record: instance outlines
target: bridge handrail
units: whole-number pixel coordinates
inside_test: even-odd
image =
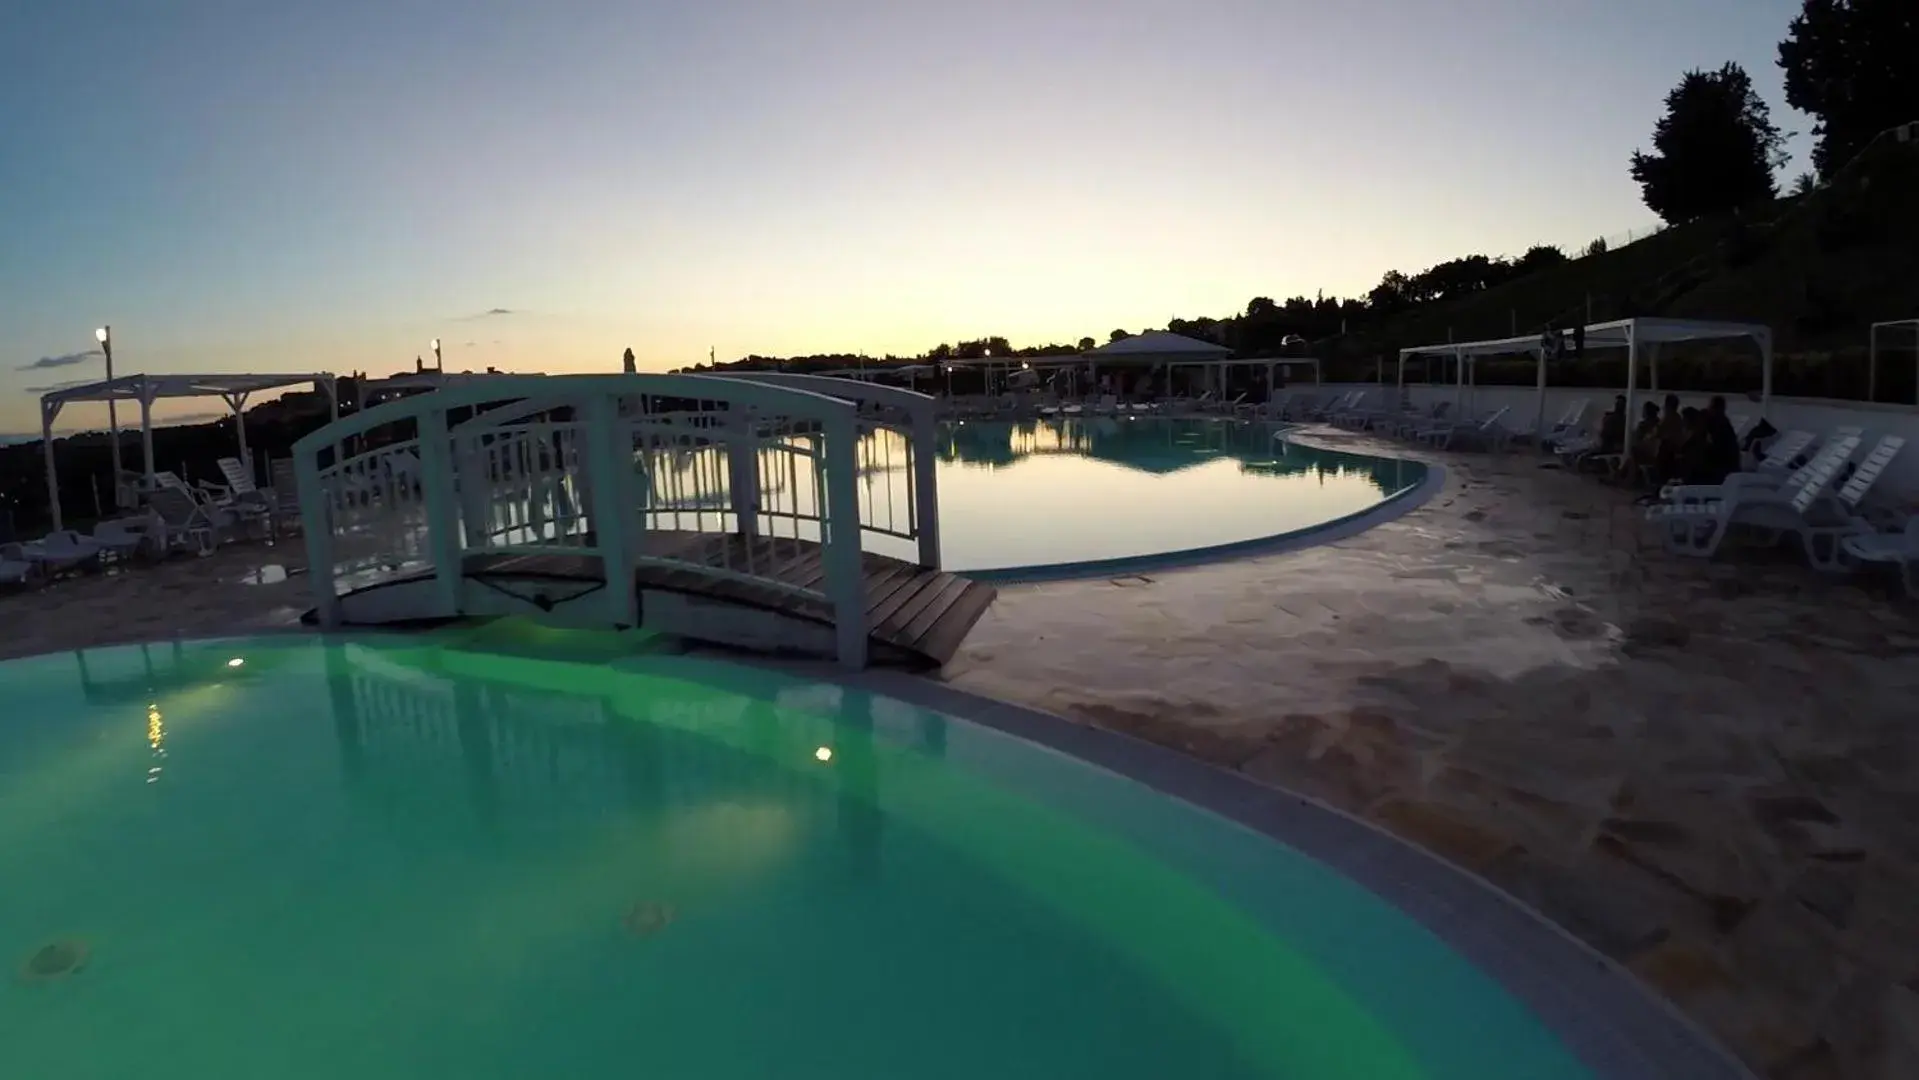
[[[799,418],[824,422],[855,417],[857,408],[848,400],[796,387],[785,387],[742,379],[718,379],[706,376],[641,373],[555,376],[503,375],[477,379],[392,401],[346,416],[296,441],[292,451],[297,455],[310,455],[388,423],[514,398],[539,398],[550,408],[583,402],[597,397],[635,395],[736,402]],[[564,390],[555,384],[558,378],[568,381]],[[715,392],[720,387],[727,387],[731,392]]]
[[[776,372],[741,371],[705,373],[696,377],[787,386],[859,403],[894,407],[917,417],[922,410],[929,415],[936,415],[940,399],[910,389],[822,375]]]
[[[920,565],[928,568],[940,566],[940,542],[936,455],[930,452],[937,435],[941,404],[938,398],[910,389],[822,375],[776,372],[711,372],[698,377],[776,386],[816,393],[859,404],[869,404],[897,409],[907,414],[910,445],[914,446],[909,490]]]

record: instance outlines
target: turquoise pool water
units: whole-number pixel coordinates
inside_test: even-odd
[[[943,431],[938,479],[943,564],[954,571],[990,571],[1142,559],[1242,544],[1315,528],[1365,511],[1424,480],[1425,468],[1420,464],[1276,443],[1268,424],[1219,420],[1090,418],[1024,422],[965,422]]]
[[[1449,1078],[1551,1080],[1586,1075],[1522,1006],[1386,903],[1283,846],[1120,778],[988,730],[893,702],[718,661],[649,654],[618,639],[502,624],[436,636],[341,641],[294,637],[96,650],[0,664],[0,946],[12,969],[0,984],[0,1077],[710,1078]],[[77,974],[34,972],[50,955],[86,958]]]

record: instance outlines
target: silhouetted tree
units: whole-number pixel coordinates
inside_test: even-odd
[[[1108,339],[1108,343],[1116,342],[1134,336],[1124,329],[1115,329],[1110,332]]]
[[[1542,270],[1561,265],[1569,261],[1564,252],[1556,246],[1546,245],[1538,245],[1528,249],[1512,266],[1512,273],[1514,277],[1526,275]]]
[[[1676,224],[1730,211],[1777,196],[1774,171],[1784,164],[1783,137],[1770,120],[1768,108],[1754,90],[1749,76],[1738,64],[1727,64],[1716,72],[1690,71],[1666,98],[1667,113],[1655,125],[1653,154],[1634,152],[1630,173],[1641,186],[1644,203],[1665,221]]]
[[[1472,255],[1438,264],[1425,271],[1414,279],[1417,295],[1423,300],[1447,300],[1482,291],[1504,282],[1510,275],[1510,266],[1502,259],[1494,259],[1484,255]]]
[[[1795,178],[1791,188],[1791,194],[1795,196],[1802,196],[1812,193],[1818,186],[1817,176],[1812,172],[1804,172]]]
[[[1813,160],[1821,176],[1830,177],[1882,130],[1919,119],[1919,4],[1913,0],[1804,0],[1801,14],[1791,23],[1787,38],[1778,46],[1778,63],[1785,73],[1786,99],[1790,105],[1817,118]]]
[[[1582,251],[1582,257],[1590,257],[1605,254],[1609,249],[1609,245],[1605,237],[1599,237],[1590,242]]]
[[[1379,284],[1368,292],[1367,301],[1370,308],[1379,313],[1388,314],[1405,310],[1420,302],[1423,298],[1417,295],[1414,281],[1398,270],[1390,270],[1382,278]]]
[[[1097,343],[1094,338],[1087,336],[1079,339],[1078,346],[1079,351],[1084,352],[1090,351],[1097,347]]]

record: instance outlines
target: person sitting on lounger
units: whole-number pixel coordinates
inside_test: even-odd
[[[1721,484],[1729,474],[1739,471],[1741,464],[1741,451],[1739,437],[1726,412],[1726,402],[1722,396],[1713,396],[1703,417],[1704,460],[1699,484]]]
[[[1614,407],[1602,417],[1600,428],[1598,453],[1604,455],[1621,453],[1625,448],[1625,439],[1627,419],[1627,402],[1624,394],[1615,397]]]
[[[1673,479],[1678,479],[1688,484],[1707,484],[1706,475],[1710,468],[1710,449],[1705,414],[1692,406],[1680,410],[1684,433],[1673,461]]]
[[[1679,453],[1686,440],[1686,426],[1677,395],[1667,394],[1658,423],[1656,452],[1654,460],[1655,481],[1660,485],[1679,477]]]
[[[1642,471],[1653,467],[1658,457],[1658,433],[1661,422],[1659,406],[1649,400],[1643,406],[1640,422],[1635,428],[1629,450],[1620,467],[1620,473],[1629,479],[1636,479]]]

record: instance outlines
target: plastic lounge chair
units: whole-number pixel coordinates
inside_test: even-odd
[[[1661,527],[1665,549],[1677,554],[1708,558],[1715,554],[1734,523],[1753,524],[1776,533],[1805,524],[1807,513],[1828,490],[1860,441],[1856,435],[1830,441],[1807,465],[1793,474],[1785,489],[1730,487],[1724,497],[1656,505],[1647,508],[1646,521]]]
[[[1313,419],[1338,426],[1339,418],[1356,407],[1363,395],[1363,391],[1349,391],[1336,397],[1315,413]]]
[[[1898,532],[1847,535],[1839,539],[1839,558],[1847,565],[1866,563],[1891,563],[1899,568],[1904,592],[1908,598],[1919,599],[1919,514],[1907,519],[1905,528]]]
[[[1409,410],[1396,418],[1390,427],[1390,433],[1399,438],[1412,438],[1419,430],[1435,426],[1445,421],[1452,405],[1451,401],[1439,401],[1423,412],[1416,410]]]
[[[1860,463],[1835,496],[1823,498],[1813,493],[1804,493],[1794,500],[1793,507],[1799,516],[1774,523],[1765,519],[1749,523],[1768,531],[1770,540],[1775,543],[1781,535],[1790,534],[1799,538],[1809,564],[1816,570],[1831,572],[1847,569],[1842,545],[1848,540],[1878,535],[1874,525],[1861,514],[1861,503],[1905,440],[1889,435]]]
[[[1369,393],[1365,391],[1358,391],[1350,395],[1348,400],[1328,415],[1328,421],[1337,427],[1346,428],[1362,426],[1373,410],[1367,409],[1366,404]]]
[[[1578,428],[1589,406],[1589,398],[1580,398],[1570,405],[1558,421],[1545,431],[1539,433],[1539,443],[1544,447],[1558,451],[1561,440],[1569,440],[1579,435]]]
[[[25,559],[38,564],[48,577],[74,570],[93,567],[98,564],[104,548],[90,539],[70,530],[62,530],[49,534],[40,540],[19,545]]]
[[[1730,474],[1718,485],[1667,484],[1660,490],[1660,500],[1668,502],[1691,502],[1722,498],[1732,489],[1759,490],[1777,490],[1797,481],[1798,475],[1813,459],[1806,454],[1818,438],[1804,430],[1794,430],[1783,434],[1772,442],[1765,457],[1752,469]],[[1839,428],[1827,441],[1825,446],[1846,437],[1860,438],[1863,432],[1857,428]]]
[[[290,457],[275,460],[271,463],[270,470],[271,487],[267,492],[270,523],[275,535],[284,527],[299,528],[302,520],[300,510],[294,461]]]
[[[161,524],[161,546],[163,550],[188,550],[203,554],[210,553],[219,541],[221,531],[231,523],[216,516],[217,509],[204,506],[198,502],[184,489],[164,486],[148,493],[148,505]]]
[[[106,553],[118,560],[128,559],[146,551],[157,552],[158,542],[155,528],[151,517],[102,521],[96,525],[91,540],[102,547]]]
[[[1503,445],[1510,436],[1500,426],[1500,422],[1508,411],[1508,407],[1502,407],[1482,420],[1470,421],[1441,422],[1431,427],[1420,430],[1415,436],[1422,442],[1431,442],[1436,449],[1450,449],[1454,439],[1463,435],[1470,440],[1480,440],[1490,447]]]
[[[39,565],[27,557],[22,545],[12,543],[0,545],[0,583],[23,586],[37,578],[39,571]]]

